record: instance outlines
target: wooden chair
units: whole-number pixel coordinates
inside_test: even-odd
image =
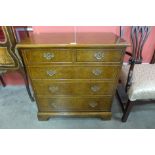
[[[6,86],[5,82],[3,78],[3,74],[7,72],[7,71],[18,70],[22,73],[25,83],[27,91],[32,102],[34,99],[32,95],[30,90],[28,78],[23,66],[15,53],[16,39],[16,37],[12,28],[13,27],[7,26],[2,26],[2,30],[4,35],[4,41],[1,41],[0,44],[0,80],[3,86]]]
[[[123,65],[122,69],[119,83],[117,89],[117,95],[123,112],[122,121],[122,122],[126,122],[130,112],[133,106],[134,105],[138,103],[150,103],[155,102],[155,64],[152,63],[155,63],[155,51],[151,60],[150,64],[142,64],[142,55],[143,47],[149,35],[151,29],[150,27],[146,27],[136,26],[138,27],[133,26],[131,29],[131,37],[132,49],[132,53],[128,52],[125,53],[130,56],[128,65]]]

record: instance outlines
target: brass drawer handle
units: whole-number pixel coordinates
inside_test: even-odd
[[[90,107],[95,108],[98,104],[95,100],[94,102],[90,102],[89,105]]]
[[[104,58],[104,53],[102,52],[96,52],[94,55],[94,57],[98,60],[100,60]]]
[[[93,68],[92,73],[97,76],[101,75],[102,71],[103,70],[98,69],[94,69]]]
[[[57,92],[59,90],[58,86],[49,86],[49,91],[53,93]]]
[[[48,53],[43,53],[43,57],[48,60],[52,60],[50,59],[54,58],[54,53],[46,52]]]
[[[92,86],[91,85],[91,90],[94,92],[96,92],[100,90],[100,87],[96,85]]]
[[[52,76],[56,74],[56,71],[54,70],[48,70],[47,73],[47,75]]]

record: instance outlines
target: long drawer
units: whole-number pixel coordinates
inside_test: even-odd
[[[117,75],[120,68],[120,66],[83,66],[52,66],[54,65],[49,66],[45,65],[47,66],[33,67],[28,67],[30,74],[31,78],[34,79],[115,79]]]
[[[52,111],[86,111],[110,111],[111,107],[112,99],[111,97],[89,97],[85,98],[75,97],[61,97],[57,98],[53,97],[55,98],[38,98],[38,105],[39,111],[49,112]]]
[[[61,63],[65,62],[66,63],[72,62],[72,51],[69,49],[52,49],[48,48],[50,49],[29,49],[24,51],[26,62],[29,64],[40,64],[53,63],[57,63],[57,62]]]
[[[33,85],[35,90],[38,95],[50,95],[48,96],[55,95],[112,95],[114,90],[113,91],[114,86],[114,82],[108,81],[93,81],[89,80],[77,81],[79,80],[72,82],[74,81],[56,81],[58,82],[51,80],[33,80]]]
[[[121,63],[122,59],[122,54],[124,53],[120,50],[112,50],[106,49],[108,50],[104,49],[79,49],[81,50],[77,50],[77,57],[76,61],[79,62],[110,62]]]

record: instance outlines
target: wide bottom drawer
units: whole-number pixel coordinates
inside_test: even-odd
[[[65,112],[74,111],[110,111],[111,109],[112,98],[110,97],[82,97],[84,98],[76,97],[54,97],[50,98],[38,98],[37,100],[39,111],[49,112],[52,111],[61,111]]]

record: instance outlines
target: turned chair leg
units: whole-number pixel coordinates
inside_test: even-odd
[[[126,106],[126,107],[124,111],[124,113],[122,118],[122,122],[126,122],[130,113],[131,110],[133,106],[133,101],[132,103],[129,99]]]
[[[27,37],[29,37],[29,31],[27,30],[28,26],[25,26],[24,29],[25,32]]]
[[[0,76],[0,80],[2,84],[3,88],[4,86],[5,88],[6,84],[1,74]]]
[[[27,75],[24,71],[25,70],[21,69],[20,70],[23,76],[25,84],[29,97],[32,102],[34,101],[34,98],[32,94],[30,89],[29,82]]]
[[[34,100],[34,97],[33,96],[30,89],[29,83],[26,77],[24,79],[26,88],[30,99],[33,103]]]
[[[116,91],[116,95],[118,100],[121,107],[122,112],[124,113],[124,104],[122,102],[119,92],[118,88]]]

